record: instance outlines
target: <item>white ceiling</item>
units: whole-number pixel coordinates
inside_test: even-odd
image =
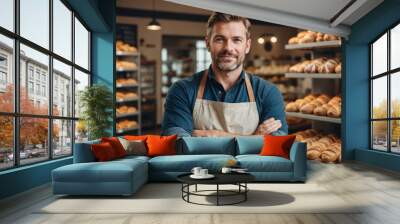
[[[355,0],[352,5],[339,16],[336,21],[331,21],[338,12],[348,4],[352,0],[246,0],[165,0],[167,1],[199,8],[215,11],[239,15],[254,19],[282,25],[334,34],[346,37],[350,34],[350,26],[382,2],[384,0]]]

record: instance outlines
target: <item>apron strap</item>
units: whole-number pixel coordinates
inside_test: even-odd
[[[203,99],[205,87],[207,79],[208,73],[208,69],[206,69],[203,74],[198,90],[196,99]],[[245,79],[246,87],[249,99],[249,102],[255,102],[255,98],[253,89],[248,76],[246,72],[245,74]]]
[[[208,69],[206,69],[203,74],[198,90],[197,95],[197,99],[203,99],[204,92],[207,79],[208,73]]]
[[[245,75],[245,80],[248,94],[249,100],[249,102],[255,102],[255,98],[254,93],[252,86],[250,82],[250,80],[246,72]]]

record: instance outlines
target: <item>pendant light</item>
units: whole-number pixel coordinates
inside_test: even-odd
[[[161,26],[159,22],[156,20],[155,13],[156,15],[155,6],[155,0],[153,0],[153,16],[151,22],[145,27],[149,30],[155,31],[160,30],[161,30]]]

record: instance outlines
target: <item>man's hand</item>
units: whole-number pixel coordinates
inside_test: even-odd
[[[219,130],[193,130],[192,135],[194,137],[217,137],[228,136],[232,136],[234,135],[227,132]]]
[[[276,131],[283,126],[280,120],[275,120],[275,118],[270,118],[266,120],[258,126],[254,134],[256,135],[260,135],[269,134]]]

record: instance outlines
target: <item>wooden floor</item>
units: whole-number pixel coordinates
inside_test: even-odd
[[[360,213],[354,214],[150,214],[37,214],[32,212],[53,200],[49,184],[0,202],[0,223],[27,223],[31,224],[70,223],[92,223],[125,224],[131,223],[144,224],[181,224],[196,224],[216,224],[223,223],[234,224],[241,223],[252,224],[267,223],[271,224],[278,223],[302,223],[306,224],[321,223],[363,223],[396,224],[400,223],[400,174],[390,172],[358,163],[330,164],[322,164],[314,162],[309,162],[308,182],[317,183],[347,201],[363,202],[367,204]]]

